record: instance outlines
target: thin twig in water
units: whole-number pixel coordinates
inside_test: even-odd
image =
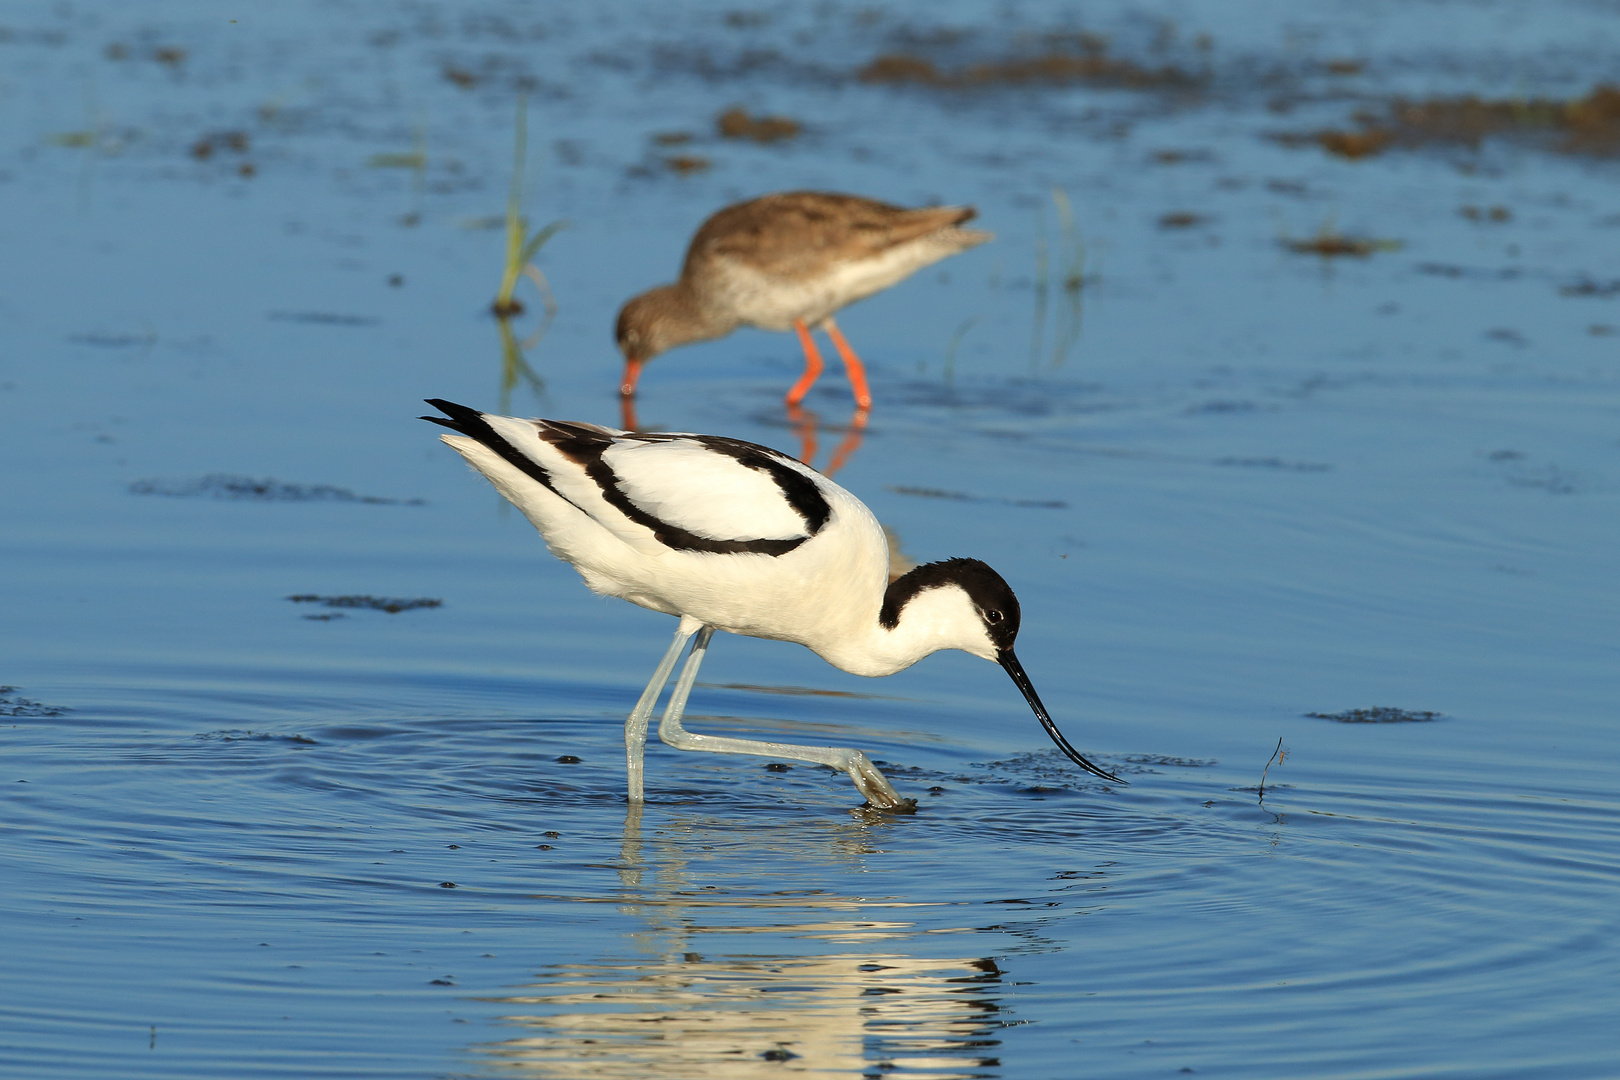
[[[1035,303],[1030,360],[1031,375],[1038,370],[1040,355],[1043,349],[1049,285],[1048,252],[1046,235],[1044,205],[1037,208]]]
[[[948,344],[945,354],[943,375],[946,385],[950,385],[953,380],[955,358],[960,344],[963,338],[981,318],[978,314],[964,321],[953,334]]]
[[[1272,755],[1269,758],[1263,771],[1261,780],[1258,788],[1259,798],[1263,801],[1266,776],[1270,765],[1274,760],[1280,765],[1286,755],[1280,736]]]
[[[532,280],[541,294],[545,310],[544,317],[540,325],[522,344],[523,349],[531,349],[541,341],[549,330],[558,313],[558,307],[553,293],[543,274],[532,262],[524,267],[523,273]]]
[[[1060,245],[1067,263],[1062,280],[1062,286],[1067,302],[1062,328],[1057,331],[1051,362],[1053,368],[1061,367],[1080,337],[1082,313],[1081,291],[1084,285],[1086,256],[1086,249],[1078,229],[1069,199],[1062,187],[1053,187],[1051,195],[1058,212]]]

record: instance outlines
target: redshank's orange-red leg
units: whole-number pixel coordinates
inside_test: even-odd
[[[872,402],[864,366],[842,334],[833,318],[829,316],[822,325],[843,360],[853,393],[857,409],[862,411],[870,409]]]
[[[627,431],[640,431],[640,426],[633,397],[627,396],[621,398],[621,427]]]
[[[620,394],[624,399],[632,398],[636,392],[636,387],[642,372],[644,361],[633,359],[627,360],[625,368],[621,377]]]
[[[803,320],[795,320],[794,328],[797,333],[805,355],[806,365],[804,373],[788,392],[785,399],[787,406],[798,406],[824,369],[824,363],[807,327]]]

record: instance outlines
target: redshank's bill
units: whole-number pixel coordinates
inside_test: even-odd
[[[844,361],[858,410],[870,408],[871,397],[864,367],[836,325],[834,314],[849,304],[894,285],[920,269],[993,238],[990,232],[960,227],[977,213],[972,207],[906,208],[854,195],[819,192],[781,192],[728,206],[704,221],[689,246],[679,280],[638,295],[624,304],[617,321],[617,339],[626,363],[619,391],[627,399],[633,397],[645,362],[679,345],[718,338],[743,325],[797,334],[805,354],[806,370],[785,396],[790,406],[800,403],[823,369],[823,361],[811,335],[811,328],[823,328]]]

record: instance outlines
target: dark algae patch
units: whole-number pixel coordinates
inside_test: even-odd
[[[207,496],[220,499],[239,499],[274,502],[353,502],[378,505],[425,505],[425,500],[360,495],[349,489],[328,485],[305,485],[280,481],[270,478],[258,479],[230,474],[209,474],[193,480],[175,481],[145,479],[132,482],[129,487],[131,494],[176,497]]]
[[[1187,89],[1201,84],[1203,78],[1171,65],[1153,68],[1107,55],[1100,41],[1078,52],[1056,49],[1037,55],[976,63],[953,70],[940,69],[933,61],[907,53],[882,54],[857,71],[858,80],[870,84],[911,84],[954,89],[980,89],[1000,86],[1057,85],[1080,82],[1139,89]]]
[[[1379,724],[1429,722],[1441,718],[1442,714],[1432,711],[1416,711],[1384,706],[1362,709],[1352,709],[1335,713],[1311,712],[1303,714],[1308,717],[1350,724]]]
[[[1342,234],[1330,225],[1325,226],[1310,238],[1283,240],[1284,246],[1295,253],[1314,255],[1325,258],[1344,257],[1366,258],[1376,252],[1397,250],[1403,245],[1397,240],[1364,237]]]
[[[410,610],[442,607],[443,600],[435,598],[388,598],[363,595],[323,596],[314,594],[296,594],[285,598],[291,602],[319,604],[329,608],[378,610],[392,614]]]
[[[801,124],[787,117],[766,115],[752,116],[742,107],[733,107],[720,114],[716,121],[717,131],[724,138],[750,140],[761,143],[769,143],[796,138],[801,132]]]
[[[50,705],[22,697],[17,694],[18,686],[0,685],[0,716],[39,718],[58,717],[72,710],[65,707]]]
[[[1383,114],[1358,114],[1359,130],[1328,130],[1280,135],[1279,140],[1288,145],[1318,145],[1329,153],[1352,160],[1373,156],[1395,147],[1414,148],[1435,143],[1477,147],[1489,137],[1515,137],[1550,142],[1551,148],[1562,153],[1601,156],[1620,156],[1620,86],[1603,82],[1581,97],[1564,100],[1544,98],[1492,99],[1469,95],[1418,100],[1396,99]]]

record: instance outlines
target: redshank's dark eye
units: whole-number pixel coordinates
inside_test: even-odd
[[[986,621],[992,624],[997,624],[1001,622],[1004,616],[1000,610],[989,610],[984,613]]]

